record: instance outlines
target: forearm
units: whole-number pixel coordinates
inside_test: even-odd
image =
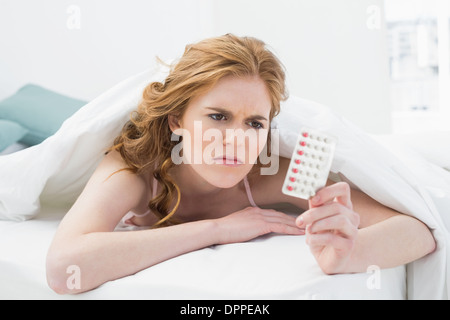
[[[418,220],[406,215],[400,214],[359,230],[354,249],[351,258],[343,273],[360,272],[366,272],[369,265],[375,265],[381,268],[389,268],[394,267],[408,263],[418,259],[435,250],[435,241],[428,227]]]
[[[127,276],[171,258],[214,244],[216,240],[213,228],[214,224],[210,219],[158,229],[141,231],[119,232],[96,232],[83,235],[69,241],[65,241],[66,245],[61,245],[57,248],[52,248],[47,260],[47,273],[50,286],[56,291],[62,293],[77,293],[92,289],[108,281]],[[77,266],[80,271],[80,289],[73,289],[67,288],[66,281],[70,274],[66,273],[68,266]]]

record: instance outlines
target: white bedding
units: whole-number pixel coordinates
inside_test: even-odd
[[[169,261],[141,272],[136,275],[108,283],[83,297],[116,297],[121,294],[129,297],[142,296],[160,298],[227,298],[231,295],[236,298],[401,298],[410,298],[442,299],[448,297],[449,267],[448,261],[449,235],[446,225],[449,216],[450,188],[449,172],[417,157],[412,161],[391,152],[366,134],[334,113],[328,108],[307,100],[291,97],[282,107],[282,112],[272,124],[280,133],[280,155],[290,157],[300,127],[304,125],[326,131],[338,137],[339,141],[332,167],[332,171],[383,204],[418,218],[431,228],[439,246],[434,253],[406,266],[407,285],[405,290],[401,268],[382,271],[382,290],[366,290],[367,274],[330,276],[323,275],[310,255],[301,237],[268,237],[242,244],[215,247],[197,251]],[[45,286],[43,262],[50,239],[64,211],[49,216],[42,212],[45,204],[51,206],[73,203],[103,155],[103,151],[109,146],[141,98],[143,88],[152,80],[162,79],[163,75],[147,71],[124,81],[88,104],[66,121],[57,133],[39,145],[7,156],[0,156],[0,221],[1,234],[0,265],[0,297],[17,293],[15,297],[38,294],[50,297],[54,296]],[[271,282],[264,286],[262,280],[266,278]],[[154,292],[146,288],[158,288]]]
[[[127,277],[109,282],[92,291],[77,295],[58,296],[47,286],[45,276],[45,254],[65,209],[45,208],[38,218],[22,222],[8,221],[0,221],[0,243],[5,244],[0,247],[0,299],[206,299],[391,299],[406,299],[406,272],[404,266],[391,269],[351,275],[342,275],[328,276],[322,273],[304,241],[304,236],[267,236],[245,243],[210,247],[177,257]]]

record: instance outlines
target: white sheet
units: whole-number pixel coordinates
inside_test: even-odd
[[[109,282],[92,291],[77,295],[58,296],[47,286],[45,276],[45,256],[60,219],[64,212],[57,208],[45,208],[38,218],[22,222],[8,221],[0,221],[0,251],[0,299],[206,299],[391,299],[406,299],[406,272],[404,266],[368,273],[328,276],[322,273],[304,241],[304,236],[267,236],[245,243],[210,247],[177,257],[127,277]]]
[[[339,141],[332,167],[332,171],[340,175],[375,199],[395,209],[417,217],[431,228],[438,243],[438,248],[433,254],[408,265],[408,298],[442,299],[448,297],[449,266],[447,259],[449,248],[449,235],[441,216],[446,213],[430,195],[430,190],[445,191],[432,179],[438,173],[429,171],[424,172],[423,162],[419,161],[412,167],[407,164],[353,125],[332,112],[329,108],[307,100],[291,97],[282,107],[282,112],[273,123],[273,129],[280,129],[280,155],[290,157],[300,127],[304,125],[326,131],[338,137]],[[6,156],[0,157],[0,219],[20,221],[36,217],[41,209],[41,202],[55,203],[72,203],[76,198],[112,140],[117,134],[140,99],[143,89],[150,81],[163,78],[164,74],[147,71],[129,79],[118,85],[88,104],[67,120],[56,134],[37,146]],[[420,178],[427,175],[430,184],[425,188]]]

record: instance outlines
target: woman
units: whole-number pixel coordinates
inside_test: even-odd
[[[386,268],[408,263],[433,251],[436,243],[429,230],[422,222],[383,206],[359,191],[353,190],[345,183],[330,182],[308,201],[284,195],[280,190],[290,161],[280,157],[278,170],[270,175],[261,174],[262,165],[257,157],[270,145],[270,121],[279,113],[280,101],[286,98],[285,75],[280,63],[260,40],[226,35],[188,46],[182,58],[173,68],[164,83],[154,82],[145,88],[142,101],[87,184],[81,195],[60,224],[47,256],[47,275],[49,286],[58,293],[75,293],[90,290],[107,281],[127,276],[176,256],[212,245],[246,241],[271,232],[296,235],[306,234],[306,240],[320,267],[326,274],[364,272],[370,264]],[[283,202],[292,204],[305,212],[298,217],[259,207]],[[67,267],[74,265],[82,271],[81,287],[67,288]],[[116,232],[125,228],[130,231]]]

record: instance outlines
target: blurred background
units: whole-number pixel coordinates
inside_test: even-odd
[[[283,62],[287,70],[289,93],[327,105],[369,133],[380,134],[446,130],[450,129],[450,22],[450,0],[163,0],[0,0],[0,100],[10,96],[26,83],[33,83],[74,98],[89,101],[124,79],[154,66],[156,56],[166,60],[175,59],[182,55],[185,45],[209,37],[229,33],[257,37],[267,43]]]

